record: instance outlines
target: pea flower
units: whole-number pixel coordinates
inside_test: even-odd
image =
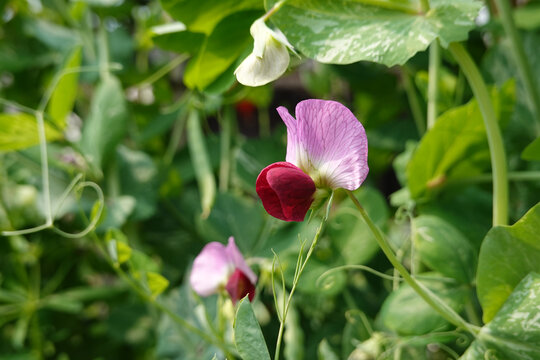
[[[364,128],[348,108],[338,102],[312,99],[302,101],[296,105],[296,119],[283,107],[276,108],[287,127],[287,147],[286,162],[278,162],[270,165],[263,169],[256,180],[256,189],[265,209],[271,215],[284,221],[302,221],[312,204],[317,189],[324,190],[342,188],[349,190],[355,190],[364,182],[369,170],[367,162],[368,144]]]
[[[195,292],[201,296],[208,296],[219,292],[224,289],[228,292],[234,304],[248,294],[251,302],[255,293],[255,284],[258,278],[246,263],[241,253],[236,245],[233,237],[229,237],[227,245],[217,242],[212,242],[206,245],[195,259],[190,276],[190,283]]]
[[[288,49],[293,50],[292,46],[281,32],[277,32],[269,28],[265,23],[262,17],[253,23],[250,29],[250,33],[254,39],[254,47],[252,52],[238,67],[235,71],[236,78],[241,84],[254,87],[264,85],[278,78],[287,70],[290,59]]]

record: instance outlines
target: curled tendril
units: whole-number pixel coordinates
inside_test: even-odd
[[[457,359],[461,356],[448,346],[442,343],[436,342],[438,343],[435,343],[438,347],[446,352],[449,357],[446,359],[449,360],[459,360]]]
[[[58,228],[53,226],[52,230],[61,235],[68,238],[78,238],[82,237],[86,235],[90,232],[94,230],[103,212],[105,204],[103,191],[96,183],[88,181],[78,182],[82,177],[80,173],[70,184],[66,189],[62,195],[60,202],[56,209],[57,213],[61,207],[67,198],[67,197],[71,191],[75,192],[80,191],[87,187],[92,188],[96,193],[98,197],[97,203],[98,207],[96,211],[92,211],[90,222],[86,228],[80,232],[76,233],[69,233],[62,230]]]
[[[496,350],[494,349],[489,349],[484,352],[484,359],[487,360],[499,360],[499,358],[496,353]]]
[[[406,204],[402,205],[397,209],[394,217],[394,221],[398,224],[402,224],[414,218],[413,213],[414,204]]]
[[[466,334],[462,332],[456,332],[456,337],[457,335],[456,341],[456,345],[460,346],[461,347],[465,347],[469,345],[471,341],[471,338]]]

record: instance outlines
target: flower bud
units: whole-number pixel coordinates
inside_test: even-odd
[[[254,87],[264,85],[279,78],[287,69],[290,58],[288,48],[292,50],[292,46],[288,42],[282,33],[278,33],[269,28],[262,18],[255,21],[251,27],[250,31],[254,41],[254,47],[252,52],[239,66],[235,71],[236,78],[241,84]]]

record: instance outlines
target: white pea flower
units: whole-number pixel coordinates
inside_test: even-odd
[[[236,79],[243,85],[254,87],[264,85],[279,78],[287,69],[290,58],[288,49],[294,52],[293,48],[282,33],[270,29],[265,23],[262,17],[253,23],[250,29],[250,33],[254,39],[254,47],[252,52],[239,66],[235,71]]]

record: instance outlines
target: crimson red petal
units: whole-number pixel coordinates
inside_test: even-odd
[[[262,170],[257,179],[256,186],[256,190],[263,203],[265,210],[271,215],[282,220],[289,221],[303,221],[313,201],[313,195],[316,189],[315,185],[312,179],[299,168],[292,164],[287,162],[279,162],[270,165]]]
[[[249,279],[240,269],[236,269],[230,277],[227,283],[225,288],[229,294],[234,304],[239,300],[243,298],[247,295],[250,301],[252,301],[254,297],[255,293],[255,286]]]

